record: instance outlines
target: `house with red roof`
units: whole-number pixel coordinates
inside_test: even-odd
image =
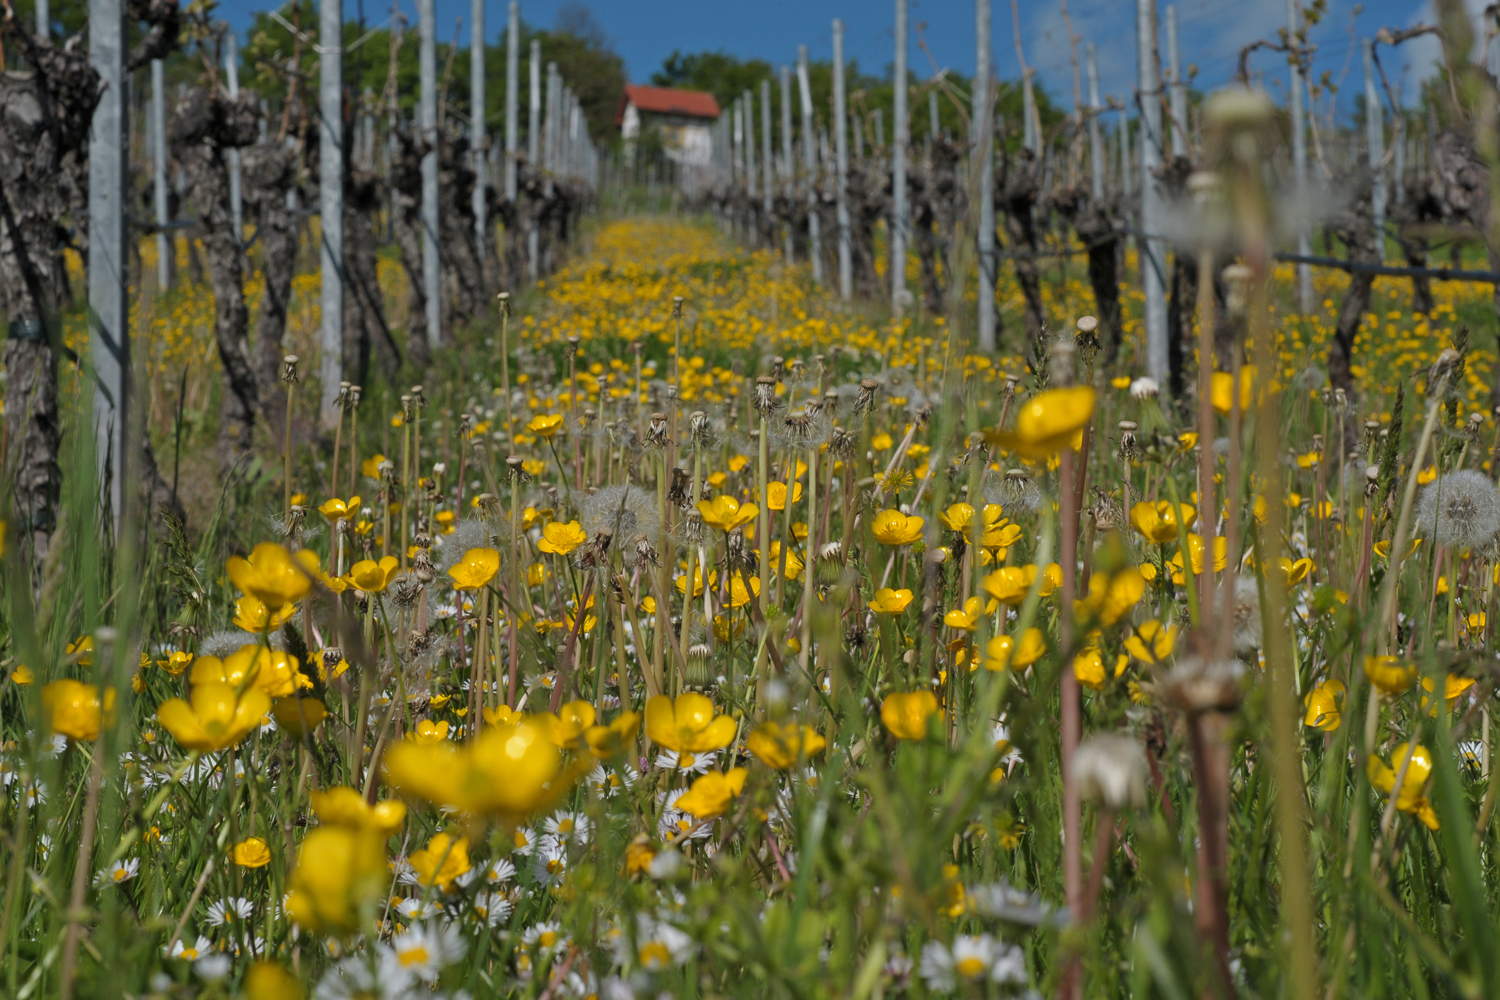
[[[712,158],[712,127],[722,112],[712,93],[627,84],[616,119],[629,155],[644,130],[653,129],[659,133],[668,158],[684,165],[707,166]]]

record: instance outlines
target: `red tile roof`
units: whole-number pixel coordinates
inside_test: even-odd
[[[622,124],[626,102],[634,104],[639,111],[711,119],[718,118],[722,111],[711,93],[648,86],[626,85],[623,99],[616,117],[616,124]]]

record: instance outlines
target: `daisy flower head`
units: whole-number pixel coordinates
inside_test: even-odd
[[[695,948],[692,938],[680,929],[664,921],[642,914],[637,914],[636,959],[642,968],[652,972],[684,964],[693,955]]]
[[[227,955],[220,953],[213,953],[200,958],[193,965],[194,972],[198,977],[206,982],[217,982],[227,977],[232,965],[232,959]]]
[[[208,908],[206,919],[211,926],[220,927],[238,920],[243,921],[249,919],[253,912],[253,905],[249,899],[238,897],[233,897],[213,902]]]
[[[368,956],[354,955],[344,959],[327,971],[319,981],[313,995],[313,1000],[407,1000],[417,995],[413,987],[416,978],[402,966],[392,950],[382,944],[374,962]]]
[[[663,811],[658,828],[658,836],[664,840],[705,840],[710,834],[711,823],[703,822],[690,814],[678,809],[670,807]],[[686,790],[681,790],[678,795],[686,794]]]
[[[578,812],[563,810],[548,817],[543,824],[546,834],[561,841],[579,844],[586,844],[589,838],[590,824],[586,816]]]
[[[588,785],[599,798],[611,798],[623,790],[632,787],[638,774],[633,767],[625,765],[617,771],[599,765],[589,774]]]
[[[952,992],[960,982],[977,983],[986,980],[999,984],[1024,984],[1026,980],[1024,954],[1019,947],[998,941],[989,934],[977,935],[956,935],[951,948],[937,941],[929,941],[922,950],[920,972],[930,989],[943,992]]]
[[[498,926],[506,920],[512,911],[512,905],[504,894],[495,892],[481,892],[474,898],[472,906],[476,917],[490,927]]]
[[[439,909],[436,903],[419,898],[403,898],[396,903],[396,909],[406,919],[413,922],[425,920],[435,915]]]
[[[95,884],[102,887],[126,882],[136,877],[139,873],[139,867],[140,863],[138,859],[129,859],[116,862],[106,868],[101,869],[96,873]]]
[[[169,949],[164,949],[164,954],[169,958],[180,958],[190,961],[194,961],[210,953],[212,949],[212,943],[207,937],[199,935],[194,942],[190,944],[179,938],[175,940]]]
[[[539,885],[547,887],[560,883],[566,874],[568,868],[567,845],[565,841],[549,834],[541,839],[533,856],[533,875]]]
[[[466,950],[464,939],[454,925],[435,922],[415,924],[407,931],[392,939],[391,948],[400,967],[426,982],[435,981],[443,968],[462,959]]]
[[[680,773],[694,775],[703,774],[716,765],[718,757],[718,752],[697,753],[665,750],[655,759],[655,765],[659,768]]]
[[[538,839],[536,831],[529,827],[519,826],[514,830],[512,852],[523,857],[531,856],[536,848]]]
[[[529,928],[522,934],[522,945],[527,951],[544,953],[561,954],[568,947],[570,940],[563,931],[560,923],[553,921],[544,921]]]

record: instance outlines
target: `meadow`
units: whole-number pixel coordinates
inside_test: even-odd
[[[0,818],[0,979],[10,997],[310,997],[1127,996],[1496,996],[1497,771],[1491,764],[1500,514],[1490,389],[1496,361],[1489,287],[1438,283],[1430,316],[1411,313],[1409,282],[1382,277],[1355,348],[1357,395],[1329,390],[1321,365],[1346,276],[1320,271],[1314,315],[1291,313],[1287,264],[1237,307],[1246,331],[1228,371],[1191,359],[1202,389],[1173,403],[1142,373],[1139,292],[1125,289],[1124,351],[1108,369],[1091,334],[1089,286],[1077,265],[1048,272],[1046,338],[1019,337],[1020,291],[1001,274],[1002,354],[976,354],[959,324],[843,303],[777,254],[737,247],[707,218],[600,216],[572,262],[467,330],[415,385],[342,394],[339,433],[259,442],[257,458],[225,479],[214,472],[213,294],[197,283],[135,306],[146,424],[187,509],[187,524],[139,515],[114,545],[100,539],[87,441],[70,434],[64,525],[43,567],[6,554]],[[316,357],[317,273],[297,278],[287,340],[302,358]],[[87,426],[87,395],[72,370],[62,377],[69,427]],[[401,268],[385,260],[379,274],[394,316],[405,298]]]

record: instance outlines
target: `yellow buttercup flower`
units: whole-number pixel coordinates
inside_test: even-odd
[[[259,599],[249,595],[244,595],[237,599],[233,624],[247,632],[256,633],[278,629],[295,615],[297,610],[297,605],[287,605],[273,614]]]
[[[318,508],[319,512],[330,521],[336,521],[354,516],[360,508],[361,498],[356,495],[351,497],[346,501],[339,498],[331,498]]]
[[[1418,672],[1416,665],[1403,661],[1399,656],[1388,655],[1365,657],[1364,670],[1374,686],[1387,697],[1395,697],[1405,692],[1415,682]]]
[[[753,521],[759,513],[758,507],[752,503],[741,504],[729,495],[720,495],[710,500],[702,500],[695,504],[705,524],[725,532],[731,532]]]
[[[428,720],[420,720],[406,738],[414,744],[423,746],[437,744],[444,742],[448,739],[450,725],[446,720],[435,722]]]
[[[695,598],[702,595],[704,586],[703,566],[695,563],[693,581],[693,594]],[[687,577],[685,573],[676,577],[674,582],[677,590],[685,595],[687,591]],[[717,584],[717,573],[714,569],[709,571],[708,583],[711,588],[715,588]]]
[[[1450,673],[1446,675],[1444,683],[1444,700],[1447,707],[1450,711],[1456,700],[1476,684],[1475,679]],[[1430,709],[1429,714],[1435,716],[1437,711],[1435,705],[1430,705],[1430,695],[1433,688],[1433,680],[1429,677],[1422,677],[1420,685],[1424,693],[1421,698],[1421,708]]]
[[[1149,620],[1138,626],[1135,632],[1125,637],[1124,646],[1135,659],[1149,665],[1162,663],[1172,652],[1178,632],[1178,627],[1175,623],[1165,627],[1158,620]]]
[[[1438,830],[1439,824],[1424,791],[1433,768],[1432,758],[1428,749],[1418,744],[1411,752],[1411,758],[1397,798],[1397,809],[1415,816],[1431,830]],[[1396,772],[1408,751],[1408,743],[1402,743],[1393,748],[1389,765],[1373,754],[1367,758],[1367,775],[1372,784],[1388,797],[1395,787]]]
[[[285,697],[277,700],[272,706],[272,715],[279,727],[296,739],[300,739],[320,725],[329,714],[324,703],[316,698]]]
[[[390,878],[383,837],[374,831],[336,826],[325,826],[312,831],[302,843],[289,883],[286,912],[298,924],[315,933],[335,933],[352,931],[362,923],[362,913],[378,919],[377,903],[385,897]]]
[[[95,643],[93,636],[82,636],[72,642],[67,644],[64,651],[64,656],[83,666],[92,666]]]
[[[1187,538],[1192,570],[1195,575],[1203,572],[1204,540],[1196,534],[1189,534]],[[1215,536],[1213,543],[1214,552],[1213,567],[1215,572],[1222,571],[1227,563],[1227,539],[1223,536]],[[1184,583],[1182,555],[1180,549],[1169,561],[1169,565],[1172,569],[1172,578],[1174,583],[1180,584]]]
[[[1218,413],[1226,416],[1230,414],[1234,403],[1234,375],[1226,372],[1214,372],[1211,377],[1210,395],[1212,408]],[[1240,369],[1239,390],[1239,405],[1242,413],[1248,412],[1252,399],[1252,386],[1255,375],[1255,365],[1245,365]]]
[[[399,571],[400,561],[394,556],[384,556],[377,562],[373,560],[362,560],[353,564],[348,573],[348,580],[360,591],[369,594],[384,592]]]
[[[258,726],[272,705],[269,696],[253,686],[237,696],[235,687],[222,682],[208,682],[194,685],[187,701],[180,698],[170,698],[159,706],[156,715],[158,720],[184,748],[206,752],[218,751],[235,745]]]
[[[454,582],[454,589],[461,591],[476,591],[489,583],[498,572],[500,561],[499,551],[491,548],[470,548],[447,572]]]
[[[231,854],[232,861],[238,866],[252,869],[263,867],[269,864],[272,859],[271,853],[265,840],[259,837],[251,836],[234,845]]]
[[[553,744],[562,749],[576,749],[583,745],[584,734],[594,723],[596,716],[595,707],[587,701],[575,700],[561,706],[557,715],[547,712],[539,713],[534,720]]]
[[[543,536],[537,545],[538,551],[560,555],[567,555],[584,543],[587,534],[576,520],[566,523],[555,521],[550,522],[543,527]]]
[[[549,438],[555,435],[562,425],[564,418],[562,414],[545,414],[535,416],[526,426],[526,430],[540,438]]]
[[[316,555],[307,549],[299,550],[295,557],[280,545],[268,542],[257,545],[248,558],[237,556],[229,558],[226,569],[231,579],[242,592],[259,600],[271,612],[276,612],[287,605],[299,602],[309,593],[319,568]]]
[[[635,736],[641,723],[641,714],[631,711],[624,711],[607,725],[592,725],[584,733],[584,739],[593,755],[600,758],[609,758],[621,753]]]
[[[761,592],[761,586],[759,578],[755,576],[749,576],[750,586],[747,591],[743,577],[737,573],[730,577],[729,586],[728,605],[732,608],[737,608],[747,605],[751,600],[753,595],[758,596]]]
[[[746,749],[758,759],[773,769],[785,770],[793,766],[805,756],[809,757],[826,747],[826,739],[809,726],[799,726],[793,723],[783,724],[768,720],[762,723],[749,733],[745,741]]]
[[[918,690],[907,693],[894,693],[887,696],[881,704],[880,713],[882,722],[893,735],[902,740],[920,741],[926,737],[929,718],[938,712],[938,703],[934,694],[927,690]]]
[[[715,715],[715,707],[710,699],[700,694],[690,692],[679,695],[675,701],[665,696],[651,697],[645,705],[645,730],[648,738],[667,749],[679,752],[703,753],[724,748],[733,740],[738,728],[734,719],[726,715]]]
[[[98,739],[102,724],[113,717],[115,694],[114,689],[106,689],[102,700],[97,686],[70,679],[59,679],[42,687],[43,710],[52,733],[64,735],[76,741],[92,742]]]
[[[1142,571],[1149,568],[1154,578],[1155,567],[1145,563],[1142,567],[1129,567],[1112,574],[1097,572],[1090,576],[1088,596],[1074,604],[1075,617],[1081,622],[1092,622],[1106,627],[1114,624],[1127,614],[1143,597],[1147,578]]]
[[[962,608],[951,610],[944,615],[944,624],[961,630],[971,632],[976,629],[979,618],[985,614],[992,614],[998,607],[998,602],[992,599],[981,611],[981,603],[979,597],[970,597],[965,602]]]
[[[472,866],[468,854],[469,840],[464,837],[454,837],[446,833],[437,833],[424,848],[411,852],[408,858],[409,863],[418,876],[418,885],[448,890],[452,882],[469,871]]]
[[[985,434],[990,442],[1031,461],[1041,461],[1049,458],[1066,448],[1075,450],[1081,447],[1083,430],[1091,418],[1095,402],[1095,392],[1091,387],[1080,386],[1045,391],[1033,397],[1019,408],[1012,431],[995,428]]]
[[[711,771],[696,779],[689,791],[676,798],[675,807],[700,819],[711,819],[723,814],[741,793],[748,773],[744,767],[736,767],[725,773]]]
[[[980,585],[984,591],[1003,603],[1012,606],[1018,606],[1024,601],[1036,577],[1036,566],[1022,567],[1003,567],[981,578]]]
[[[890,588],[881,588],[875,592],[873,599],[867,605],[870,610],[880,614],[894,615],[902,613],[909,605],[914,598],[913,591],[905,589],[894,590]]]
[[[481,708],[481,715],[485,723],[492,726],[501,725],[507,725],[519,721],[522,714],[517,712],[505,705],[501,705],[495,708]]]
[[[876,514],[872,527],[873,532],[877,540],[886,545],[896,547],[905,546],[921,538],[924,519],[917,515],[905,515],[897,510],[882,510]]]
[[[1040,659],[1047,647],[1045,636],[1040,628],[1032,627],[1025,630],[1018,641],[1010,635],[995,636],[986,643],[984,664],[987,670],[998,671],[1008,667],[1013,670],[1021,670]]]
[[[771,482],[767,488],[767,509],[780,511],[785,509],[787,489],[784,482]],[[800,482],[793,482],[792,500],[794,504],[801,499],[803,490]]]
[[[1283,574],[1287,586],[1291,586],[1300,582],[1316,569],[1315,563],[1309,558],[1300,558],[1295,561],[1282,556],[1279,560],[1279,566]]]
[[[330,789],[310,792],[310,805],[322,824],[362,830],[369,829],[388,837],[401,827],[407,812],[405,804],[397,799],[382,800],[371,806],[360,792],[348,786],[336,786]]]
[[[1086,648],[1074,657],[1073,666],[1075,679],[1082,685],[1096,691],[1102,689],[1105,681],[1105,671],[1101,651],[1096,648]]]
[[[1160,544],[1177,540],[1179,510],[1183,528],[1191,528],[1197,517],[1196,509],[1188,504],[1175,504],[1170,501],[1163,500],[1154,502],[1142,501],[1132,506],[1130,516],[1132,525],[1147,539]]]
[[[1305,715],[1304,725],[1324,731],[1335,731],[1341,726],[1343,702],[1346,691],[1345,685],[1337,679],[1330,679],[1318,685],[1307,693],[1304,698]]]
[[[785,575],[788,580],[800,580],[803,563],[797,551],[789,546],[786,557]],[[774,572],[780,564],[781,554],[781,541],[772,541],[768,556],[770,569]]]
[[[488,816],[510,826],[521,823],[527,816],[554,803],[565,794],[578,774],[567,768],[561,753],[536,723],[524,720],[510,725],[485,727],[476,739],[460,750],[451,740],[423,747],[406,741],[391,748],[386,759],[387,777],[393,788],[466,813]]]
[[[209,656],[199,657],[194,661],[189,677],[192,684],[197,685],[212,682],[221,682],[238,690],[248,676],[253,685],[273,699],[293,695],[299,687],[311,687],[311,681],[300,673],[298,658],[284,651],[271,649],[250,642],[223,660]]]

